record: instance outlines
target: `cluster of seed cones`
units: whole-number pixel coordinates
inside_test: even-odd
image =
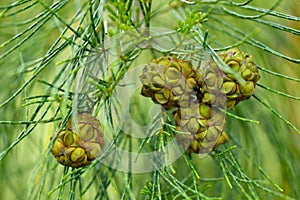
[[[141,90],[141,94],[146,97],[150,97],[154,102],[161,105],[167,110],[174,109],[173,115],[175,124],[178,132],[187,133],[185,134],[177,134],[176,138],[183,146],[188,153],[206,153],[216,149],[221,144],[225,143],[228,139],[224,131],[225,127],[225,114],[220,110],[225,108],[230,109],[242,101],[250,98],[254,92],[255,86],[260,77],[258,73],[257,67],[253,61],[251,56],[240,51],[236,47],[225,52],[219,54],[226,65],[230,67],[233,73],[224,73],[212,59],[206,63],[204,67],[196,70],[189,61],[179,59],[173,56],[169,56],[153,59],[150,63],[146,65],[140,78],[143,85]],[[242,77],[242,84],[235,77]]]
[[[88,113],[82,113],[77,115],[76,123],[73,123],[72,120],[69,120],[66,125],[58,135],[55,135],[50,138],[57,137],[52,147],[51,152],[55,157],[58,162],[63,165],[68,166],[75,168],[82,167],[87,165],[101,154],[104,143],[103,132],[99,121]]]

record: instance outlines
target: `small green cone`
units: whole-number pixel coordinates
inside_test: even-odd
[[[202,79],[202,88],[203,98],[204,102],[212,104],[218,105],[218,97],[216,94],[220,93],[226,95],[227,102],[225,104],[227,109],[231,109],[241,101],[248,99],[253,95],[255,87],[257,82],[260,78],[257,67],[253,60],[251,56],[242,52],[236,48],[232,48],[225,52],[220,53],[219,55],[226,64],[236,73],[244,80],[244,83],[239,83],[232,74],[228,73],[224,73],[223,78],[220,78],[220,74],[218,74],[221,70],[213,60],[210,60],[203,69],[200,70]],[[212,95],[215,95],[214,99]]]
[[[87,113],[82,113],[77,115],[77,122],[75,126],[70,119],[67,124],[58,135],[52,147],[51,152],[58,162],[63,165],[72,167],[77,168],[85,166],[91,163],[95,159],[101,155],[102,149],[104,145],[104,140],[103,131],[100,122],[94,117]],[[51,139],[55,137],[52,135]]]
[[[167,56],[151,60],[151,62],[145,66],[142,75],[140,75],[140,79],[143,85],[141,90],[141,94],[146,97],[151,97],[154,102],[161,105],[166,109],[170,109],[176,107],[184,107],[189,106],[190,96],[195,95],[198,87],[198,80],[199,76],[197,71],[193,69],[191,64],[189,61],[178,59],[173,56]]]
[[[225,136],[222,136],[224,132],[225,124],[225,117],[222,112],[217,110],[213,110],[209,104],[201,103],[196,107],[180,108],[173,113],[175,124],[176,122],[177,131],[181,132],[190,133],[188,134],[177,134],[176,137],[178,141],[183,147],[187,153],[207,153],[217,149],[219,145],[224,144],[227,140]]]

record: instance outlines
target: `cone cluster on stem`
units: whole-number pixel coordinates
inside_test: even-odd
[[[150,97],[154,102],[161,105],[167,110],[174,109],[173,116],[177,131],[176,137],[179,143],[183,146],[187,153],[207,153],[217,149],[219,145],[226,143],[228,138],[225,132],[225,115],[221,108],[231,109],[241,101],[249,99],[254,92],[255,86],[260,77],[258,73],[257,67],[253,61],[251,56],[240,51],[236,47],[225,52],[220,53],[219,56],[223,61],[235,74],[223,72],[215,62],[211,59],[202,67],[198,69],[194,69],[190,61],[179,59],[173,56],[169,56],[153,59],[145,66],[143,72],[140,77],[142,84],[141,94],[146,97]],[[239,81],[235,78],[239,75]],[[240,84],[240,80],[243,80]]]
[[[63,165],[72,167],[77,168],[85,166],[91,163],[95,159],[100,156],[104,143],[103,131],[100,122],[96,118],[92,116],[88,113],[81,113],[77,115],[76,124],[71,120],[68,121],[66,125],[62,130],[51,137],[51,139],[56,138],[52,147],[51,152],[55,157],[58,162]]]

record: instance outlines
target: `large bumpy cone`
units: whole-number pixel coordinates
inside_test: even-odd
[[[187,134],[179,134],[176,136],[179,143],[181,143],[186,150],[187,153],[207,153],[213,150],[216,150],[219,145],[225,143],[227,140],[227,136],[224,131],[225,125],[225,117],[223,113],[216,109],[212,109],[210,105],[204,103],[200,103],[199,105],[186,108],[181,108],[174,112],[174,117],[178,132],[179,131]]]
[[[224,73],[223,77],[220,79],[220,70],[217,65],[213,60],[209,61],[205,67],[201,70],[202,80],[202,85],[201,89],[203,97],[203,102],[214,104],[223,103],[221,102],[216,102],[225,98],[219,98],[218,95],[226,95],[226,106],[229,110],[241,101],[245,100],[250,98],[254,92],[255,87],[257,82],[260,78],[257,67],[253,60],[251,55],[246,54],[242,52],[236,48],[234,48],[224,52],[220,53],[219,55],[225,63],[245,81],[244,83],[240,83],[236,80],[232,74],[228,73]]]
[[[89,164],[96,158],[101,154],[104,143],[103,132],[99,121],[94,117],[87,113],[82,113],[77,115],[76,123],[72,123],[70,119],[67,124],[58,135],[56,140],[54,142],[51,152],[55,157],[58,162],[63,165],[68,166],[75,168],[85,166]]]
[[[177,59],[176,57],[166,56],[168,57],[162,57],[157,59],[153,59],[150,63],[146,65],[140,78],[143,85],[141,90],[142,95],[147,97],[151,97],[154,102],[162,105],[165,109],[169,109],[175,107],[187,107],[193,101],[198,101],[195,91],[198,86],[197,83],[197,79],[198,77],[196,72],[189,61]]]

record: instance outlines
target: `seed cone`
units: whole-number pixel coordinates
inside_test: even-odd
[[[253,60],[251,55],[246,54],[237,49],[236,47],[225,52],[220,53],[219,55],[225,63],[245,81],[243,84],[238,83],[238,82],[231,73],[225,73],[221,79],[219,74],[220,70],[215,62],[212,60],[208,62],[204,69],[201,70],[202,82],[201,90],[203,97],[203,102],[209,103],[215,105],[221,103],[225,104],[224,102],[216,102],[223,99],[218,96],[222,95],[226,95],[226,107],[230,109],[239,103],[239,102],[250,98],[254,92],[255,87],[257,82],[260,78],[257,67]]]
[[[157,59],[153,59],[150,63],[146,65],[140,78],[143,85],[141,90],[141,94],[146,97],[151,97],[154,102],[162,105],[165,109],[169,109],[175,107],[187,107],[193,101],[197,101],[197,96],[195,93],[196,88],[198,87],[197,83],[198,75],[196,71],[192,67],[192,65],[189,61],[177,59],[176,57],[166,56],[168,57],[162,57]]]
[[[58,135],[56,140],[54,142],[51,152],[55,157],[58,162],[63,165],[72,167],[77,168],[85,166],[89,164],[96,158],[101,154],[104,144],[103,131],[101,127],[100,122],[94,117],[87,113],[82,113],[77,115],[77,123],[74,125],[70,119],[67,124]],[[54,137],[52,135],[51,139]]]
[[[199,105],[193,107],[185,108],[179,108],[174,114],[175,123],[178,131],[182,132],[186,132],[190,134],[179,134],[176,136],[179,143],[185,148],[187,153],[207,153],[213,150],[216,150],[219,145],[224,143],[228,140],[225,131],[224,133],[225,123],[225,118],[224,114],[216,109],[212,109],[210,105],[204,103],[200,103]]]

